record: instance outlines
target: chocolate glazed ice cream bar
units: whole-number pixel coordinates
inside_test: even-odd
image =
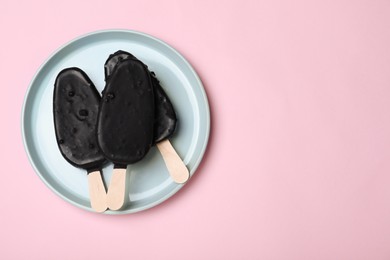
[[[174,133],[176,126],[176,115],[172,105],[168,97],[162,88],[154,73],[147,70],[147,66],[141,62],[147,71],[150,77],[152,85],[154,97],[154,115],[153,138],[153,144],[157,146],[161,153],[168,170],[173,180],[178,183],[185,183],[189,178],[189,172],[185,165],[171,144],[168,139]],[[117,51],[117,52],[109,56],[105,64],[105,78],[107,83],[111,81],[115,75],[115,71],[121,62],[128,60],[140,61],[130,53],[122,51]],[[124,190],[125,172],[121,173],[116,171],[117,176],[113,176],[113,180],[121,180],[121,182],[118,181],[110,183],[116,183],[119,185],[110,185],[108,196],[109,206],[111,209],[110,201],[118,201],[118,198],[113,199],[114,195],[119,195]],[[106,89],[104,91],[105,94]]]
[[[88,177],[91,206],[96,212],[104,212],[107,208],[105,188],[101,176],[101,169],[106,161],[97,144],[96,133],[96,126],[100,101],[101,98],[94,85],[85,73],[80,68],[68,68],[61,71],[55,80],[53,102],[53,109],[55,132],[59,149],[64,158],[72,165],[87,170]]]
[[[190,177],[189,172],[185,165],[171,144],[169,140],[176,128],[177,118],[172,104],[160,84],[160,83],[153,72],[148,71],[151,78],[154,94],[155,111],[154,122],[154,137],[153,142],[157,147],[162,155],[170,175],[175,182],[180,183],[186,182]],[[109,56],[105,64],[105,78],[108,82],[116,66],[121,60],[131,59],[138,60],[134,55],[124,51],[120,50]],[[144,64],[146,68],[148,67]]]
[[[127,165],[136,163],[142,159],[147,153],[153,144],[154,116],[154,96],[152,84],[148,71],[140,61],[129,59],[118,63],[110,78],[106,83],[100,106],[97,128],[97,137],[99,146],[105,157],[109,160],[114,163],[114,168],[107,197],[108,207],[113,210],[118,210],[123,206],[125,197],[125,189],[126,169]]]

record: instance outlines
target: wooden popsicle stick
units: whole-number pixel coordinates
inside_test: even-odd
[[[189,179],[190,175],[188,170],[184,163],[175,150],[171,144],[169,140],[166,139],[156,144],[163,158],[168,170],[171,177],[176,183],[184,183]]]
[[[89,193],[90,197],[91,207],[97,212],[104,212],[107,208],[106,193],[102,178],[101,173],[100,171],[95,171],[88,173]]]
[[[125,199],[126,173],[126,169],[120,168],[113,168],[113,173],[107,195],[107,203],[108,207],[112,210],[119,210],[124,204]]]

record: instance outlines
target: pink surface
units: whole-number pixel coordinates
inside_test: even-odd
[[[0,110],[2,123],[0,140],[2,175],[0,229],[1,259],[287,259],[390,259],[390,25],[390,1],[223,1],[101,1],[19,1],[3,0],[0,5],[0,72],[3,88]],[[135,29],[159,37],[176,48],[192,63],[204,82],[212,110],[212,132],[207,154],[198,172],[185,188],[166,202],[152,209],[132,215],[108,216],[89,213],[65,202],[48,189],[34,172],[23,149],[20,127],[20,116],[24,95],[31,79],[42,62],[62,44],[84,33],[109,28]]]

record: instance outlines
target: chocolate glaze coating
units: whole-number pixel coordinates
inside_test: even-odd
[[[57,142],[62,155],[68,162],[77,167],[83,168],[89,171],[99,170],[106,161],[97,144],[96,133],[96,126],[100,100],[100,96],[93,83],[81,69],[77,68],[68,68],[61,71],[56,78],[54,86],[53,105],[54,124]]]
[[[133,59],[130,59],[119,62],[106,84],[100,107],[97,128],[97,136],[99,146],[106,158],[113,162],[117,168],[125,168],[127,164],[132,164],[142,159],[147,153],[152,145],[153,139],[154,113],[154,97],[152,83],[148,71],[141,62]]]
[[[154,144],[168,138],[173,134],[176,128],[177,118],[173,107],[171,102],[161,86],[159,82],[154,73],[149,71],[149,72],[154,90],[155,108],[154,131]],[[105,69],[105,76],[106,82],[109,80],[111,75],[115,69],[117,64],[122,61],[126,59],[130,59],[139,60],[130,53],[120,50],[112,54],[111,54],[105,63],[104,67]],[[145,64],[143,65],[147,68]]]

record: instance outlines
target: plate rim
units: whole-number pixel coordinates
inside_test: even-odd
[[[204,143],[202,145],[199,156],[191,170],[190,169],[191,179],[202,161],[209,142],[211,124],[210,119],[210,108],[207,95],[203,84],[199,76],[193,67],[184,56],[166,42],[149,34],[140,31],[127,29],[106,29],[104,30],[98,30],[83,34],[68,41],[57,48],[44,60],[34,74],[29,84],[24,96],[20,119],[23,144],[24,149],[30,164],[33,167],[34,171],[49,189],[64,200],[77,207],[94,213],[101,214],[101,213],[96,212],[91,208],[75,202],[60,192],[55,188],[42,176],[31,155],[27,142],[25,125],[26,115],[26,104],[31,94],[32,87],[45,65],[62,50],[73,43],[85,38],[100,34],[113,33],[120,33],[131,34],[148,38],[162,45],[167,48],[180,58],[189,69],[193,75],[198,85],[205,105],[206,116],[205,120],[206,124]],[[103,215],[117,215],[132,214],[144,211],[160,204],[170,198],[189,182],[178,185],[163,197],[151,203],[141,207],[133,209],[113,211],[109,210],[105,211]]]

